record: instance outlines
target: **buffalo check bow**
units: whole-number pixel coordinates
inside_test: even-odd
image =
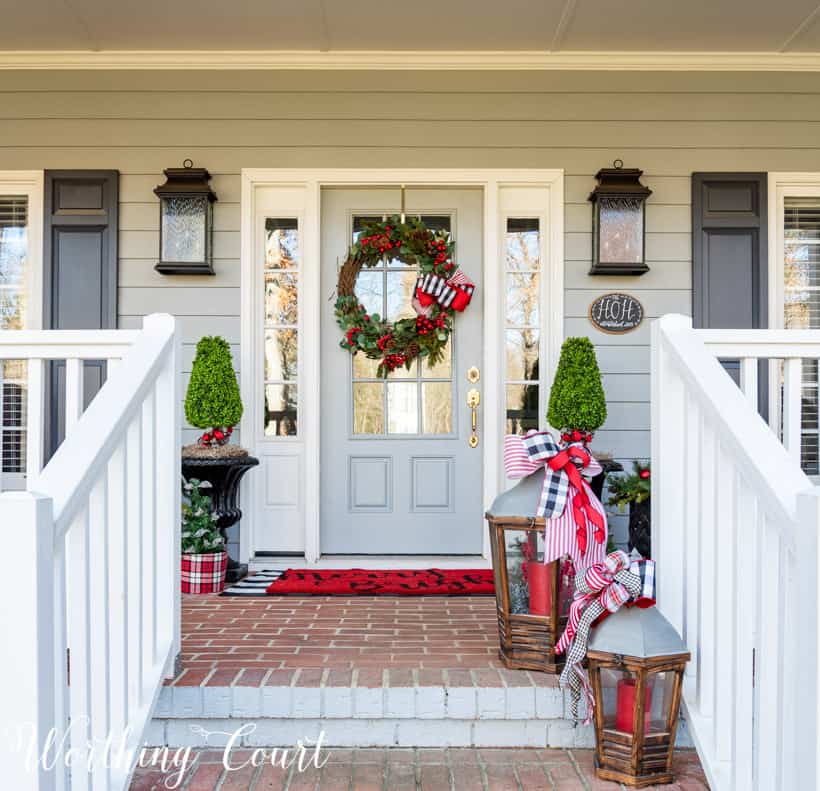
[[[550,433],[532,431],[523,437],[516,435],[505,436],[504,460],[507,478],[523,478],[543,467],[545,475],[536,515],[551,519],[561,516],[566,506],[570,508],[576,528],[576,536],[581,554],[585,554],[587,541],[586,521],[593,526],[595,542],[602,543],[606,538],[606,528],[603,517],[590,505],[588,485],[581,475],[580,469],[587,467],[593,458],[583,445],[572,443],[565,447],[557,444]]]
[[[555,647],[556,655],[567,651],[566,662],[560,678],[561,688],[569,687],[571,694],[571,714],[574,719],[578,719],[578,702],[583,689],[587,705],[585,724],[591,720],[594,707],[594,701],[587,676],[582,664],[587,652],[590,628],[624,605],[647,608],[655,604],[655,565],[653,560],[632,560],[622,551],[618,550],[607,555],[603,563],[596,563],[576,575],[574,600],[571,604],[565,630]]]

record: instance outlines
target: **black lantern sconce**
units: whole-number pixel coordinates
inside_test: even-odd
[[[613,168],[600,169],[596,176],[598,184],[588,198],[593,204],[593,243],[591,275],[642,275],[650,269],[645,262],[645,201],[653,191],[639,183],[643,170],[634,168],[624,169],[622,160],[615,160]]]
[[[206,168],[194,168],[191,159],[185,159],[183,168],[170,168],[163,171],[167,181],[153,190],[160,199],[160,260],[154,269],[163,274],[182,274],[213,275],[213,204],[218,198],[208,185],[211,177]]]

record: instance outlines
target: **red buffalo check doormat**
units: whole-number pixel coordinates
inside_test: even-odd
[[[339,569],[325,570],[289,569],[267,587],[266,592],[271,595],[295,594],[306,595],[367,595],[415,596],[434,595],[494,595],[493,571],[489,569],[450,570],[435,569],[417,570],[393,570]]]

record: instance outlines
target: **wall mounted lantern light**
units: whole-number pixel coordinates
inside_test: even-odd
[[[167,181],[153,190],[160,199],[160,260],[154,269],[163,274],[184,274],[213,275],[213,204],[218,198],[208,185],[211,177],[206,168],[194,168],[191,159],[185,159],[183,168],[170,168],[163,171]]]
[[[593,245],[591,275],[642,275],[650,269],[645,262],[645,203],[652,191],[640,183],[641,169],[624,168],[622,160],[615,160],[614,167],[599,170],[596,176],[598,184],[588,198],[593,204]]]

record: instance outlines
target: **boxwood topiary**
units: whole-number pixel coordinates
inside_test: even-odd
[[[243,410],[239,389],[234,369],[229,345],[223,338],[216,336],[205,336],[199,341],[185,400],[185,413],[187,421],[193,426],[204,429],[213,429],[231,428],[237,424],[242,416]]]
[[[551,390],[547,418],[549,423],[553,428],[563,431],[577,430],[587,432],[594,432],[603,424],[607,417],[606,403],[599,370],[593,345],[587,337],[570,337],[564,341],[557,370]]]

